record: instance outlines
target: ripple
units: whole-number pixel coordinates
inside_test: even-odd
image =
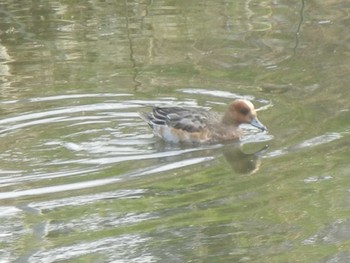
[[[79,231],[83,232],[94,231],[102,231],[106,228],[112,228],[123,227],[138,224],[150,220],[156,219],[159,217],[147,212],[145,213],[131,213],[123,214],[125,213],[114,214],[103,216],[99,214],[90,214],[70,221],[66,223],[59,221],[50,222],[46,229],[48,235],[58,235],[68,231]]]
[[[77,106],[73,106],[62,108],[44,111],[36,112],[38,113],[33,113],[23,114],[19,116],[7,118],[0,120],[0,125],[2,125],[21,121],[25,121],[42,118],[51,116],[58,115],[70,114],[80,112],[98,111],[105,110],[115,110],[136,108],[141,106],[136,105],[120,103],[98,103],[100,104],[81,105]],[[128,116],[124,113],[122,114],[114,113],[118,116]],[[132,116],[135,116],[135,112]]]
[[[28,189],[28,190],[5,192],[1,192],[0,195],[0,199],[10,199],[22,197],[27,196],[35,196],[39,195],[50,194],[66,191],[70,191],[89,188],[94,187],[105,185],[113,183],[120,181],[120,179],[118,178],[114,178],[110,179],[105,179],[89,181],[82,182],[69,184],[57,185],[46,187]]]
[[[51,195],[66,192],[74,195],[74,191],[116,184],[145,176],[172,171],[211,162],[219,155],[211,150],[220,149],[221,145],[212,145],[189,147],[162,144],[154,138],[151,132],[139,117],[137,111],[156,105],[173,105],[196,106],[195,100],[178,101],[174,98],[170,97],[157,100],[140,100],[136,99],[108,101],[119,97],[126,98],[131,94],[76,94],[46,97],[38,97],[20,101],[25,107],[23,111],[0,120],[0,135],[12,145],[0,154],[4,167],[1,173],[0,182],[1,191],[0,196],[2,200],[34,196]],[[266,141],[272,138],[264,135],[258,141]],[[62,99],[67,103],[65,107],[60,107]],[[253,142],[253,137],[247,138],[245,142]],[[112,177],[107,171],[113,170]],[[221,95],[227,97],[224,91]],[[205,90],[196,90],[201,93]],[[13,169],[15,165],[18,169]]]
[[[29,258],[29,262],[43,262],[47,263],[65,260],[70,260],[90,254],[97,253],[103,253],[104,257],[108,257],[108,261],[115,260],[122,263],[123,262],[154,262],[156,261],[154,257],[149,255],[145,255],[136,251],[139,248],[150,239],[137,235],[121,235],[123,236],[103,238],[98,240],[87,242],[78,243],[71,246],[66,246],[45,250],[39,251]]]
[[[139,174],[136,175],[139,176],[156,173],[163,172],[171,170],[180,168],[191,165],[200,163],[204,163],[210,161],[214,159],[214,157],[204,157],[200,158],[195,158],[187,160],[180,161],[178,162],[174,162],[170,164],[163,165],[159,167],[155,168]]]
[[[80,169],[76,170],[68,169],[63,169],[63,168],[59,171],[57,171],[49,173],[42,172],[30,174],[26,175],[19,172],[18,171],[15,175],[11,173],[11,174],[6,176],[2,176],[0,179],[0,187],[8,186],[26,182],[33,182],[41,180],[45,180],[50,179],[67,177],[80,175],[85,174],[91,174],[98,171],[98,169]]]
[[[126,172],[126,173],[114,177],[80,182],[67,184],[49,186],[45,187],[33,188],[25,190],[21,190],[5,192],[5,191],[0,193],[0,200],[10,199],[28,196],[34,196],[43,195],[76,190],[84,189],[113,184],[119,182],[132,179],[133,178],[173,170],[201,163],[205,163],[215,158],[213,157],[202,157],[200,158],[194,158],[168,164],[162,164],[154,166],[149,166],[140,170]],[[175,156],[185,152],[194,151],[190,149],[187,151],[177,151],[174,153],[164,153],[149,155],[145,155],[139,158],[155,158],[154,156],[164,157],[165,156]],[[46,174],[41,174],[36,180],[51,178]],[[55,174],[55,176],[61,176],[65,177],[73,174],[63,173],[61,174]],[[100,164],[110,163],[112,161],[103,161],[99,160],[97,163]],[[86,163],[96,163],[96,161],[94,160],[87,160]],[[130,161],[138,159],[132,156],[128,160]],[[118,161],[126,161],[126,158],[119,158]],[[117,158],[110,158],[115,162]],[[80,172],[86,174],[87,171]],[[30,176],[25,179],[30,180]],[[80,163],[84,163],[82,160]],[[22,178],[18,179],[22,181]]]
[[[184,93],[193,94],[207,95],[217,97],[226,98],[237,99],[241,99],[254,100],[254,97],[249,95],[241,95],[234,93],[226,91],[215,90],[197,89],[179,89],[179,91]]]
[[[53,210],[59,208],[68,206],[68,207],[72,206],[73,207],[85,205],[98,202],[102,200],[117,199],[131,199],[140,198],[148,191],[144,189],[125,189],[123,190],[119,190],[115,191],[98,193],[94,194],[84,195],[71,197],[45,201],[39,202],[33,202],[27,205],[28,207],[36,209],[43,211]]]
[[[94,159],[85,159],[77,160],[73,161],[76,162],[84,164],[113,164],[128,161],[137,160],[154,159],[181,155],[187,152],[192,152],[197,150],[189,149],[189,150],[173,151],[157,153],[138,155],[127,156],[115,157],[110,157]],[[68,161],[64,163],[72,163]]]
[[[0,218],[3,217],[10,217],[15,215],[21,212],[21,210],[15,207],[9,206],[4,206],[0,207]],[[3,236],[4,235],[0,235],[2,238]]]
[[[339,139],[343,137],[344,136],[340,133],[332,132],[334,133],[327,133],[323,135],[317,136],[313,138],[305,140],[295,145],[285,148],[276,150],[267,154],[266,153],[266,157],[274,157],[284,155],[292,152],[301,150],[305,148],[309,148],[316,147],[320,145],[328,143]]]

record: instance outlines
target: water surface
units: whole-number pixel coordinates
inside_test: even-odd
[[[324,262],[350,262],[349,141],[350,124],[349,108],[350,34],[349,3],[343,0],[329,1],[274,1],[110,1],[0,1],[0,262]],[[240,143],[191,146],[166,144],[153,137],[151,130],[139,117],[138,112],[149,110],[152,105],[171,105],[223,111],[227,103],[236,98],[249,98],[259,109],[259,118],[269,129],[267,134],[244,125],[245,135]]]

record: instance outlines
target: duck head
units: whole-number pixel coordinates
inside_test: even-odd
[[[250,101],[242,99],[237,99],[230,103],[226,112],[224,115],[222,122],[228,125],[233,125],[237,126],[241,124],[246,123],[251,125],[263,131],[265,131],[268,129],[258,120],[256,111],[254,106]]]

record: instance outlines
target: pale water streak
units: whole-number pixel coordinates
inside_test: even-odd
[[[113,262],[127,263],[128,262],[138,262],[145,263],[156,262],[157,259],[151,255],[142,253],[137,250],[150,239],[135,235],[125,235],[120,237],[100,239],[96,241],[76,244],[71,246],[61,247],[54,249],[44,251],[40,251],[28,258],[28,262],[38,263],[41,262],[50,263],[65,260],[69,260],[86,255],[93,254],[102,254],[98,260],[103,259]]]

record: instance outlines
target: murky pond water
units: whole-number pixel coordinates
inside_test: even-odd
[[[345,0],[309,1],[226,1],[0,1],[0,262],[350,262],[350,122],[348,86],[350,82],[350,4]],[[154,105],[194,106],[223,112],[227,103],[236,98],[249,98],[259,109],[259,118],[270,130],[263,134],[247,126],[241,142],[191,146],[167,144],[153,137],[151,130],[139,117],[138,112],[148,110]]]

